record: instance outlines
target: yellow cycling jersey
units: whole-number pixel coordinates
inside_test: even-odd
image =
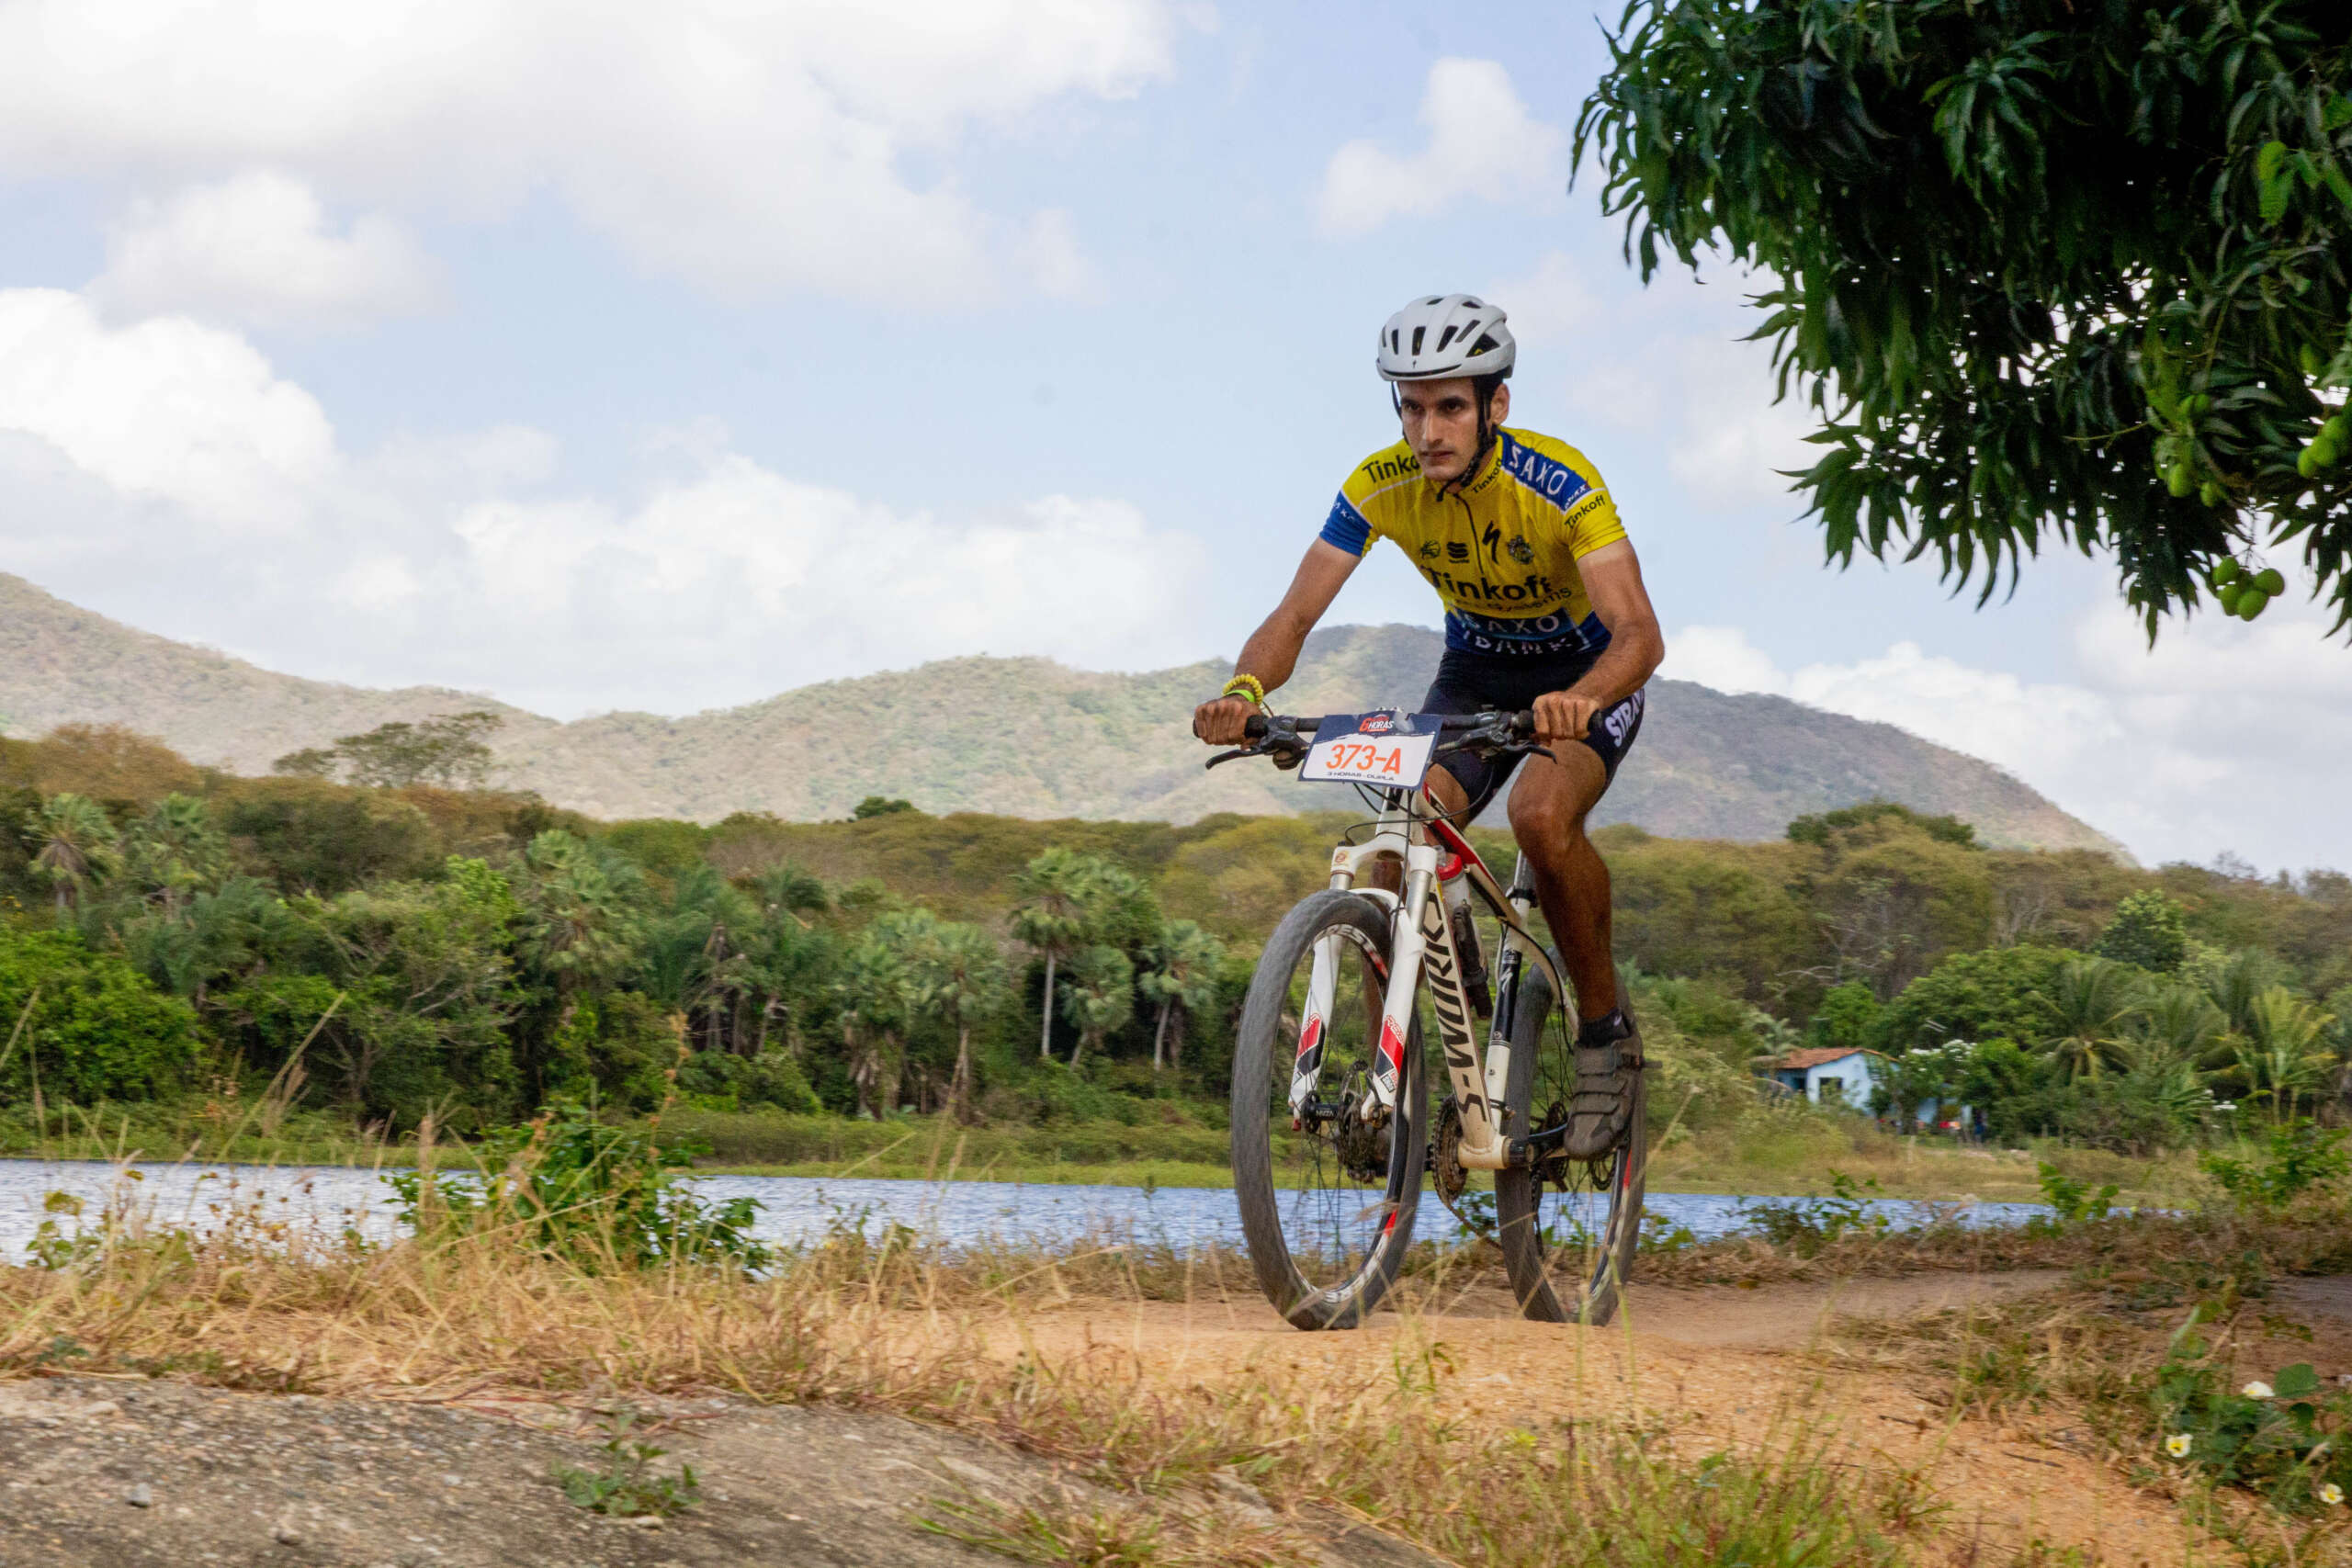
[[[1346,479],[1321,532],[1322,540],[1361,557],[1377,536],[1395,541],[1437,590],[1447,608],[1446,638],[1450,649],[1500,656],[1596,656],[1607,646],[1610,633],[1595,613],[1577,566],[1577,559],[1627,536],[1598,470],[1576,449],[1549,436],[1503,427],[1476,479],[1445,492],[1425,480],[1409,445],[1402,440],[1365,459]]]

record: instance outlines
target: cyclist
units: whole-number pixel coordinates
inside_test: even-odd
[[[1303,644],[1376,537],[1391,538],[1430,582],[1445,605],[1445,651],[1420,712],[1533,709],[1539,738],[1558,759],[1531,758],[1507,805],[1513,835],[1533,868],[1537,895],[1579,1003],[1576,1093],[1564,1152],[1575,1159],[1602,1155],[1623,1131],[1637,1038],[1619,1002],[1612,960],[1610,876],[1584,826],[1642,725],[1645,686],[1665,649],[1634,551],[1598,471],[1578,451],[1554,438],[1506,426],[1516,350],[1504,310],[1468,294],[1419,298],[1393,315],[1381,331],[1376,364],[1402,424],[1404,438],[1364,459],[1349,477],[1280,604],[1243,646],[1232,681],[1194,712],[1193,733],[1211,746],[1241,743],[1246,721],[1291,676]],[[1458,754],[1441,757],[1425,788],[1440,807],[1464,823],[1484,810],[1510,780],[1517,757],[1484,761]]]

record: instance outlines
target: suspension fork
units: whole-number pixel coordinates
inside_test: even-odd
[[[1392,924],[1391,972],[1388,977],[1379,1037],[1374,1056],[1371,1090],[1360,1111],[1369,1118],[1378,1110],[1394,1111],[1406,1073],[1406,1053],[1412,1036],[1413,1015],[1424,958],[1433,944],[1446,959],[1446,974],[1452,976],[1450,931],[1444,930],[1445,915],[1442,899],[1436,897],[1436,872],[1440,857],[1437,846],[1424,842],[1408,845],[1405,852],[1406,870],[1403,889]],[[1440,929],[1431,934],[1427,922],[1433,914]]]

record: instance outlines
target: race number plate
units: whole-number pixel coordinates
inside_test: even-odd
[[[1299,770],[1299,778],[1310,782],[1345,782],[1408,788],[1419,785],[1427,771],[1440,730],[1441,716],[1377,712],[1355,716],[1334,716],[1317,729],[1317,739]]]

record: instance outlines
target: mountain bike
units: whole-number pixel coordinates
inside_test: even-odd
[[[1236,1191],[1252,1267],[1266,1295],[1294,1325],[1307,1330],[1358,1326],[1385,1295],[1407,1260],[1426,1173],[1449,1210],[1482,1221],[1487,1195],[1468,1190],[1476,1172],[1492,1177],[1491,1225],[1517,1303],[1530,1319],[1605,1324],[1614,1313],[1636,1246],[1645,1180],[1644,1090],[1637,1033],[1627,1044],[1632,1102],[1623,1136],[1599,1159],[1569,1160],[1563,1152],[1576,1066],[1561,967],[1532,934],[1533,873],[1523,854],[1507,887],[1486,866],[1456,823],[1419,786],[1432,761],[1450,751],[1550,754],[1536,744],[1532,713],[1251,717],[1245,747],[1211,758],[1208,765],[1261,756],[1306,778],[1354,784],[1374,815],[1344,833],[1332,856],[1329,886],[1294,907],[1270,937],[1248,993],[1236,1038],[1230,1139]],[[1443,1056],[1442,1096],[1434,1107],[1423,1042],[1432,1027]],[[1491,950],[1480,935],[1476,903],[1496,929]],[[1483,1050],[1474,1038],[1474,1018],[1488,1023]]]

